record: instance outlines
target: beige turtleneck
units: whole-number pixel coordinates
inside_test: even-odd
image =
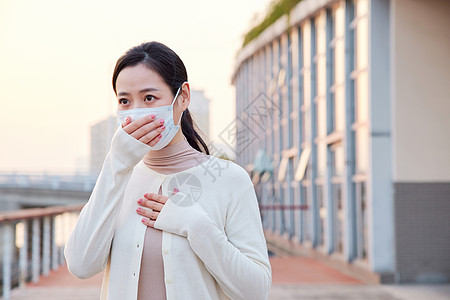
[[[162,252],[162,231],[147,226],[144,242],[138,288],[138,300],[165,300],[166,298]],[[165,175],[182,171],[190,168],[202,163],[207,160],[209,156],[204,153],[198,151],[190,146],[186,138],[183,135],[183,140],[177,143],[158,150],[149,151],[143,159],[143,163],[154,171]],[[161,186],[158,193],[161,194]]]

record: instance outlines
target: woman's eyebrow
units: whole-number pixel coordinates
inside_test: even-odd
[[[146,88],[144,89],[139,91],[139,93],[143,93],[148,92],[158,91],[158,92],[161,90],[154,88]]]
[[[151,88],[146,88],[139,91],[139,93],[141,93],[157,91],[159,92],[161,90],[154,88],[153,88],[149,87]],[[118,96],[125,96],[130,95],[129,93],[124,91],[120,91],[118,94]]]

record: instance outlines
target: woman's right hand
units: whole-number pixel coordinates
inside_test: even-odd
[[[138,119],[134,121],[128,116],[122,125],[123,130],[130,135],[145,144],[150,146],[154,146],[162,137],[161,133],[165,128],[163,119],[159,119],[155,120],[155,115],[149,115]]]

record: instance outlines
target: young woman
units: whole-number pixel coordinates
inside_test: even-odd
[[[70,273],[79,278],[88,278],[104,270],[101,299],[125,300],[198,299],[267,299],[271,283],[271,271],[254,188],[246,171],[235,163],[209,155],[208,147],[195,130],[188,108],[190,101],[190,90],[185,66],[176,53],[161,43],[151,42],[139,45],[127,51],[117,62],[113,76],[113,89],[117,96],[119,127],[112,140],[111,147],[89,201],[82,210],[65,247],[65,255]]]

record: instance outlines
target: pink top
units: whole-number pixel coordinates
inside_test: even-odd
[[[166,295],[164,277],[164,270],[162,254],[162,231],[147,226],[144,242],[138,288],[138,300],[166,300]],[[143,161],[148,167],[157,172],[165,175],[182,171],[190,168],[202,163],[208,159],[208,155],[198,151],[190,146],[185,137],[182,141],[158,150],[149,151],[143,159]],[[161,186],[158,193],[161,194]]]

